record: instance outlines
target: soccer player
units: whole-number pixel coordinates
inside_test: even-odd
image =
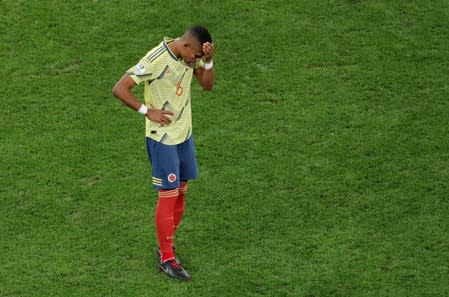
[[[158,191],[158,201],[155,213],[155,217],[159,246],[157,250],[160,260],[159,269],[171,277],[182,280],[189,280],[190,276],[180,264],[174,250],[174,238],[175,232],[179,226],[184,212],[184,202],[188,186],[188,181],[197,178],[198,173],[194,140],[192,133],[191,110],[191,99],[190,90],[192,78],[194,75],[204,90],[212,90],[215,78],[215,71],[213,63],[214,47],[211,36],[207,29],[202,26],[193,26],[180,37],[175,39],[166,38],[157,46],[152,49],[134,66],[129,69],[116,84],[113,89],[113,95],[128,106],[146,117],[146,139],[147,151],[152,169],[152,187]],[[130,90],[139,83],[144,83],[144,98],[145,104],[141,104]]]

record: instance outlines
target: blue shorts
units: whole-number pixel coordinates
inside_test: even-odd
[[[175,145],[166,145],[147,137],[146,140],[148,156],[151,163],[152,171],[152,187],[158,190],[163,189],[173,189],[180,186],[180,182],[198,178],[198,167],[196,157],[196,151],[193,136],[192,136],[181,144]]]

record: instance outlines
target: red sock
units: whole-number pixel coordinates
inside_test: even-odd
[[[158,202],[155,215],[156,219],[157,235],[161,252],[161,259],[160,259],[162,263],[175,258],[173,250],[174,224],[174,213],[175,205],[179,195],[178,188],[170,190],[160,190],[158,196]]]
[[[174,212],[174,228],[176,232],[176,230],[180,224],[184,211],[185,197],[188,187],[187,181],[182,181],[179,188],[179,195],[175,205]]]

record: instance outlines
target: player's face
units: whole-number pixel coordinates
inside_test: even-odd
[[[197,59],[201,58],[204,54],[200,42],[194,39],[189,39],[189,41],[184,45],[184,49],[182,57],[184,61],[190,64],[190,63],[194,63]]]

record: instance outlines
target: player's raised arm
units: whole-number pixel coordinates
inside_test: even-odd
[[[203,67],[197,68],[195,71],[195,76],[204,90],[212,90],[215,79],[215,68],[213,64],[213,57],[215,50],[214,44],[209,42],[205,42],[202,49],[204,54],[205,63]]]

